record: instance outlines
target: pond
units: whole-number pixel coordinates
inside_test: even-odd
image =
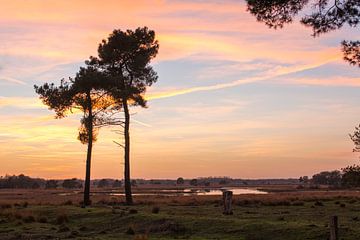
[[[134,196],[140,195],[141,196],[153,195],[172,196],[191,196],[212,195],[222,195],[223,192],[228,190],[233,192],[234,195],[249,194],[267,194],[267,192],[249,188],[212,188],[214,189],[208,188],[210,189],[188,189],[180,190],[182,189],[177,190],[169,189],[160,189],[156,191],[150,192],[141,192],[133,193]],[[122,193],[109,193],[109,195],[118,196],[123,196],[126,194]]]

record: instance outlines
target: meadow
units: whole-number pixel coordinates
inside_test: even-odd
[[[329,217],[336,214],[339,218],[339,231],[340,239],[357,239],[360,234],[360,192],[356,191],[336,190],[309,190],[279,189],[266,186],[265,189],[272,190],[269,194],[260,195],[246,194],[233,196],[233,215],[222,215],[222,207],[221,196],[168,196],[158,195],[144,196],[134,195],[135,205],[126,207],[124,196],[112,196],[101,190],[96,191],[92,198],[92,207],[81,208],[80,204],[83,194],[68,190],[0,190],[0,239],[129,239],[244,239],[249,240],[272,239],[329,239]],[[155,189],[146,189],[151,192]]]

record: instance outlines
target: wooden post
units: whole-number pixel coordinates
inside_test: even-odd
[[[223,203],[224,209],[223,214],[227,215],[231,215],[233,214],[232,209],[232,200],[233,192],[231,191],[224,191],[223,194]]]
[[[330,221],[330,240],[336,240],[340,239],[338,237],[338,217],[336,216],[331,216]]]

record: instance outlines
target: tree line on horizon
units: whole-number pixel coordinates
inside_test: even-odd
[[[360,187],[360,165],[351,165],[341,169],[341,171],[337,170],[329,171],[323,171],[319,173],[315,174],[310,178],[307,176],[303,176],[299,178],[299,182],[303,184],[310,185],[310,187],[316,187],[319,185],[325,185],[329,186],[333,188],[356,188]]]
[[[322,171],[313,175],[311,178],[307,176],[302,176],[298,179],[294,178],[284,179],[247,179],[224,177],[204,177],[184,179],[183,177],[179,177],[176,179],[151,179],[147,180],[143,179],[132,179],[131,186],[154,185],[171,187],[176,186],[209,187],[243,186],[260,185],[277,185],[281,184],[290,185],[298,185],[298,190],[304,187],[317,188],[321,185],[329,186],[331,188],[345,189],[360,188],[360,165],[350,165],[340,170],[326,171]],[[56,189],[60,188],[67,189],[78,189],[82,188],[85,181],[77,178],[59,179],[52,179],[34,178],[21,174],[19,175],[10,175],[0,176],[0,189],[40,189]],[[91,180],[91,187],[116,189],[123,186],[123,181],[118,179],[106,178]]]

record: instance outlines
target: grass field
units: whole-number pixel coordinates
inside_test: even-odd
[[[93,206],[89,208],[79,208],[79,202],[82,194],[60,196],[51,191],[40,190],[32,191],[17,190],[13,191],[8,190],[0,192],[0,239],[150,239],[244,239],[249,240],[272,239],[327,239],[329,235],[328,225],[330,216],[335,215],[339,216],[339,227],[340,239],[360,239],[360,193],[353,191],[315,191],[272,193],[265,195],[242,195],[234,196],[234,214],[229,216],[222,215],[221,196],[191,196],[185,197],[139,196],[135,198],[136,204],[132,206],[124,206],[122,197],[107,196],[100,194],[93,196]]]

